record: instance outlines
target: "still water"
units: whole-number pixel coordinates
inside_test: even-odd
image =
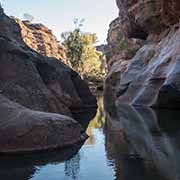
[[[102,100],[100,99],[99,109],[95,118],[90,123],[87,130],[89,137],[85,143],[60,151],[30,155],[26,155],[6,157],[0,157],[0,180],[179,180],[180,164],[180,113],[178,112],[167,111],[155,112],[150,109],[139,109],[126,106],[118,107],[115,114],[113,117],[107,113],[106,118],[101,106]]]

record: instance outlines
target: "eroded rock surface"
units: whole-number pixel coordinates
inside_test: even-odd
[[[117,0],[117,4],[120,11],[119,12],[119,16],[121,25],[123,30],[129,38],[133,38],[146,39],[149,34],[154,33],[156,34],[161,32],[170,27],[179,21],[180,11],[180,1],[178,0],[168,0],[170,1],[162,0],[125,0],[127,1],[121,0]]]
[[[64,62],[64,63],[68,63],[64,46],[58,41],[56,37],[49,28],[42,24],[32,23],[28,21],[21,21],[20,19],[14,18],[20,27],[22,37],[24,41],[28,46],[41,54],[51,57],[54,57]]]
[[[127,58],[121,56],[126,51],[120,50],[114,54],[120,55],[117,59],[110,68],[108,78],[112,76],[115,73],[119,72],[119,79],[116,83],[116,99],[119,103],[144,106],[149,106],[161,108],[165,108],[180,109],[180,83],[179,85],[180,78],[179,74],[180,74],[179,60],[180,56],[180,28],[179,24],[180,12],[180,3],[178,0],[164,1],[142,1],[140,0],[136,1],[126,0],[128,1],[117,0],[117,2],[120,12],[118,29],[128,41],[138,40],[145,40],[139,48],[133,56],[129,58],[127,64]],[[132,49],[130,45],[126,44],[128,48]],[[109,86],[107,82],[106,84],[107,88]],[[111,34],[109,38],[113,38]],[[113,58],[112,54],[109,58]],[[116,42],[111,44],[117,44]]]

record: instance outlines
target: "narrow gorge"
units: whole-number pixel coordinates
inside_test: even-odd
[[[87,2],[81,7],[82,2],[78,0],[75,4],[67,1],[52,3],[54,9],[57,4],[63,6],[56,12],[50,12],[62,15],[62,19],[51,19],[52,22],[64,22],[63,18],[68,17],[74,13],[73,9],[80,8],[84,15],[95,15],[92,21],[78,18],[74,20],[75,29],[61,34],[61,40],[47,25],[6,15],[5,11],[0,5],[0,149],[0,179],[5,180],[95,180],[180,180],[180,148],[179,144],[180,126],[180,33],[180,0],[117,0],[113,3],[118,11],[117,17],[111,20],[107,34],[107,41],[98,41],[95,33],[86,32],[87,27],[94,26],[99,27],[98,17],[102,15],[102,19],[115,11],[105,0],[103,8],[103,3],[91,2],[98,6],[93,9],[89,7]],[[49,6],[49,2],[43,2],[42,6]],[[89,22],[89,26],[83,25],[84,21]],[[51,17],[47,10],[46,15]],[[69,11],[65,10],[66,4]],[[45,12],[38,11],[41,15]]]

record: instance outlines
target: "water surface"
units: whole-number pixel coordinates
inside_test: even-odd
[[[179,178],[178,172],[179,174],[180,150],[179,152],[180,145],[179,141],[180,135],[180,113],[173,111],[166,111],[156,112],[150,109],[139,109],[126,106],[118,107],[116,111],[116,115],[112,117],[107,113],[106,118],[101,106],[100,106],[96,116],[90,123],[88,127],[87,132],[90,136],[84,144],[80,144],[73,147],[58,151],[33,155],[26,155],[6,157],[0,157],[0,179],[5,180],[165,180],[175,180]]]

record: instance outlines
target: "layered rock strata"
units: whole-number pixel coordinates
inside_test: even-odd
[[[56,37],[49,28],[48,29],[45,25],[38,23],[32,23],[28,21],[22,21],[19,19],[12,17],[13,18],[14,18],[17,23],[20,27],[22,37],[25,43],[31,48],[43,55],[49,56],[50,57],[54,57],[64,62],[64,63],[68,63],[67,62],[66,52],[64,46],[58,41]]]

